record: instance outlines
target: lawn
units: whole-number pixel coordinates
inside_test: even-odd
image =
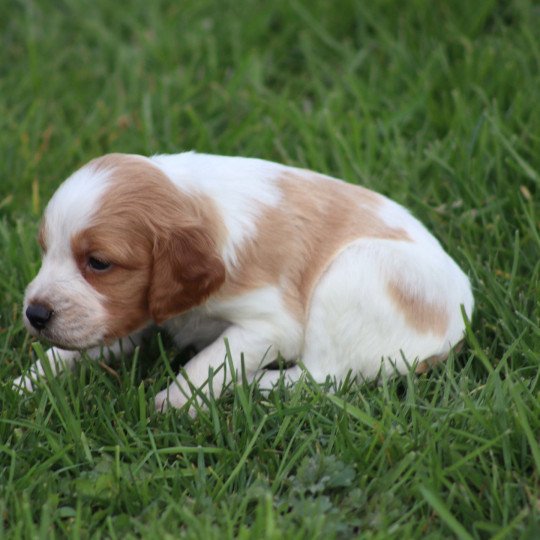
[[[325,0],[188,0],[182,1],[22,0],[0,3],[0,538],[96,538],[284,539],[380,538],[540,538],[540,6],[526,0],[381,1]],[[132,356],[115,358],[110,368],[86,361],[73,373],[42,384],[33,395],[20,396],[11,389],[11,381],[27,368],[38,350],[23,328],[20,307],[25,286],[39,268],[39,250],[35,239],[40,213],[60,181],[87,160],[110,151],[150,154],[185,150],[260,157],[318,170],[378,190],[410,208],[434,233],[472,279],[477,305],[463,351],[430,372],[364,385],[347,382],[333,395],[307,380],[291,390],[281,387],[264,398],[255,387],[240,383],[194,420],[182,412],[154,413],[153,399],[183,359],[158,335]]]

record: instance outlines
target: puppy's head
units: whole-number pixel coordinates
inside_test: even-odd
[[[150,160],[139,156],[112,154],[93,161],[69,177],[55,194],[47,206],[40,229],[39,239],[43,252],[42,268],[26,290],[23,313],[26,326],[33,335],[47,339],[59,347],[79,349],[107,343],[143,327],[151,320],[160,323],[201,303],[222,284],[225,278],[225,268],[219,252],[219,245],[223,237],[223,229],[216,211],[210,200],[181,192]]]

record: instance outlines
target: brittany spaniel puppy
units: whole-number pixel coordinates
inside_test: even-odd
[[[233,369],[240,371],[243,359],[246,376],[271,389],[282,373],[263,369],[280,355],[293,365],[283,372],[288,384],[297,381],[302,373],[299,361],[316,381],[344,378],[350,371],[364,379],[376,378],[381,369],[390,374],[406,372],[412,364],[421,372],[433,362],[444,360],[453,346],[463,339],[464,327],[461,305],[469,318],[474,305],[469,280],[432,235],[404,208],[376,192],[310,171],[256,159],[187,153],[149,157],[112,154],[93,160],[64,181],[47,206],[38,237],[44,254],[41,269],[26,291],[23,317],[30,333],[55,345],[47,352],[53,372],[74,365],[83,349],[92,357],[131,349],[139,343],[142,331],[154,323],[165,326],[180,347],[193,344],[200,350],[170,387],[155,396],[156,408],[181,407],[191,400],[193,386],[217,397],[230,378],[230,370],[223,365],[229,347]],[[14,381],[19,388],[33,389],[32,381],[43,374],[43,366],[37,361],[26,375]]]

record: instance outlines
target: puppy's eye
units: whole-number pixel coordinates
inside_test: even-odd
[[[93,270],[97,272],[103,272],[111,268],[112,264],[106,261],[99,259],[95,257],[89,257],[88,260],[88,266]]]

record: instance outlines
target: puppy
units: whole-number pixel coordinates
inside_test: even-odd
[[[113,153],[92,161],[64,181],[47,206],[38,236],[43,252],[42,268],[26,290],[23,319],[30,333],[55,345],[47,352],[53,372],[74,365],[83,349],[94,359],[108,352],[129,351],[140,342],[142,331],[154,323],[167,329],[181,348],[193,344],[200,350],[170,387],[155,396],[156,409],[179,408],[192,399],[192,387],[217,397],[232,374],[222,367],[229,347],[233,369],[239,371],[243,360],[246,376],[271,389],[281,372],[263,369],[279,356],[293,364],[283,372],[290,385],[301,377],[300,360],[315,381],[344,378],[349,372],[369,381],[383,370],[389,374],[406,372],[411,364],[420,372],[434,361],[442,361],[463,337],[464,327],[461,306],[469,319],[474,306],[469,280],[431,234],[405,208],[372,191],[309,171],[256,159],[187,153],[149,157]],[[33,381],[43,373],[43,366],[37,361],[26,375],[14,381],[19,388],[33,389]]]

